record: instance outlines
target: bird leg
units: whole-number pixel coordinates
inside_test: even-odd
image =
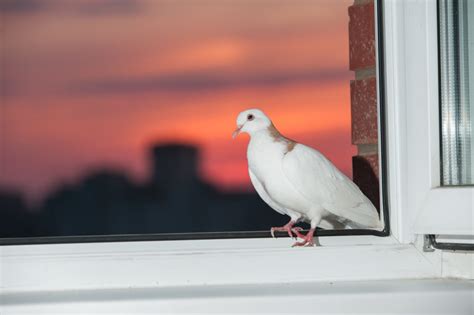
[[[270,231],[273,238],[275,238],[274,232],[277,231],[286,231],[290,237],[291,238],[293,238],[294,237],[292,233],[294,224],[297,223],[293,220],[290,220],[287,224],[281,227],[272,227]]]
[[[299,238],[304,239],[305,237],[305,235],[299,232],[303,230],[301,227],[294,227],[290,230],[296,235],[296,238]]]
[[[314,239],[314,235],[315,229],[313,228],[311,228],[307,234],[307,235],[300,234],[299,231],[294,231],[296,235],[304,241],[294,243],[292,246],[293,247],[311,246],[315,246]]]

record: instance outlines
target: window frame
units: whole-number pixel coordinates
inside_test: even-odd
[[[377,10],[384,13],[384,26],[386,102],[388,165],[387,183],[389,188],[387,201],[390,207],[391,237],[361,236],[320,237],[321,247],[309,248],[290,248],[292,239],[253,238],[198,240],[173,240],[167,241],[30,245],[0,246],[0,294],[14,301],[24,294],[61,291],[84,292],[106,289],[129,290],[136,288],[175,288],[175,294],[179,294],[180,288],[216,285],[236,286],[244,284],[265,284],[345,281],[438,278],[444,276],[464,277],[471,267],[472,256],[461,256],[440,251],[423,252],[420,238],[415,239],[413,224],[416,214],[412,189],[426,188],[426,179],[432,180],[432,173],[428,172],[433,163],[423,168],[424,179],[419,181],[407,172],[413,167],[405,146],[418,144],[410,140],[418,134],[430,131],[408,128],[405,119],[410,111],[406,104],[425,96],[436,80],[427,75],[434,69],[425,69],[423,74],[430,79],[422,93],[414,93],[412,87],[404,81],[413,67],[426,67],[434,58],[429,49],[434,43],[417,40],[433,25],[432,8],[434,2],[386,0],[377,0]],[[420,147],[425,151],[416,151],[425,158],[430,156],[436,139],[430,138],[432,142]],[[408,42],[421,46],[415,55],[405,49]],[[406,22],[417,24],[421,28],[416,31],[406,29]],[[433,105],[432,100],[424,103],[423,113]],[[417,63],[417,58],[428,59],[426,63]]]
[[[384,229],[381,231],[370,229],[323,230],[318,230],[315,235],[322,236],[348,236],[369,235],[381,237],[386,237],[390,236],[390,222],[388,194],[387,148],[386,133],[385,85],[384,80],[385,73],[384,68],[384,46],[382,0],[374,0],[375,6],[375,10],[376,58],[377,88],[378,134],[379,144],[378,146],[379,166],[380,206],[381,204],[380,217],[384,224]],[[105,235],[85,235],[63,236],[31,237],[0,238],[0,245],[22,245],[45,244],[80,243],[113,242],[160,241],[183,240],[233,239],[256,238],[266,238],[270,237],[270,227],[268,231],[233,231],[211,232],[177,233],[159,233],[137,234]],[[277,233],[283,237],[287,237],[286,232]]]
[[[12,296],[37,292],[51,292],[69,290],[89,290],[169,287],[182,288],[193,286],[292,283],[319,281],[343,281],[435,278],[441,274],[440,265],[429,262],[415,246],[399,243],[391,237],[384,238],[371,236],[342,236],[337,238],[332,237],[320,238],[321,247],[291,248],[291,240],[285,238],[275,239],[197,240],[158,242],[138,242],[59,244],[8,246],[0,247],[0,295]]]
[[[402,2],[387,1],[386,22],[386,88],[387,96],[386,105],[388,113],[387,126],[390,165],[388,173],[389,178],[391,219],[393,235],[402,243],[414,242],[416,234],[435,234],[468,235],[474,234],[472,212],[474,200],[474,187],[441,187],[440,127],[438,43],[438,21],[437,0],[425,1]]]

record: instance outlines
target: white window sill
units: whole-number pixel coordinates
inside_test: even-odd
[[[449,265],[451,269],[473,268],[473,255],[466,254],[447,256],[440,252],[424,253],[411,244],[400,244],[391,237],[348,236],[320,238],[323,246],[312,248],[290,248],[293,241],[288,238],[136,242],[7,246],[0,247],[0,314],[36,313],[88,313],[110,312],[117,313],[160,312],[224,313],[229,312],[318,312],[401,313],[431,310],[453,314],[452,310],[460,310],[459,315],[472,308],[473,282],[439,279],[443,276],[463,276],[463,274],[449,273],[442,269]]]
[[[51,314],[55,313],[66,314],[101,314],[105,313],[122,314],[152,313],[156,314],[187,313],[216,314],[239,313],[287,313],[292,314],[311,313],[392,314],[471,314],[474,307],[472,296],[472,283],[453,280],[385,280],[387,281],[328,282],[289,284],[217,286],[195,287],[156,288],[117,290],[81,291],[69,292],[11,295],[3,299],[2,315],[23,313],[40,314]]]
[[[394,239],[368,236],[350,236],[346,237],[329,237],[321,238],[322,247],[306,248],[291,248],[292,240],[287,238],[270,239],[207,240],[70,244],[5,246],[0,248],[1,274],[1,294],[26,292],[77,290],[144,288],[160,288],[182,286],[235,285],[289,283],[299,283],[315,281],[338,281],[435,278],[441,276],[441,267],[438,259],[429,259],[412,245],[398,244]]]

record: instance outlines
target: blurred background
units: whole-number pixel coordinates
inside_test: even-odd
[[[255,193],[248,177],[246,159],[247,135],[231,140],[237,114],[248,107],[259,107],[269,114],[277,128],[288,137],[317,148],[347,175],[351,176],[351,157],[357,153],[351,142],[349,82],[353,75],[348,66],[348,8],[353,0],[1,0],[0,5],[0,90],[0,237],[87,235],[267,230],[272,226],[284,224],[288,220],[267,207]]]

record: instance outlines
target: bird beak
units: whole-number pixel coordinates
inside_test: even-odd
[[[232,134],[232,138],[235,139],[239,134],[243,125],[241,125],[237,127]]]

